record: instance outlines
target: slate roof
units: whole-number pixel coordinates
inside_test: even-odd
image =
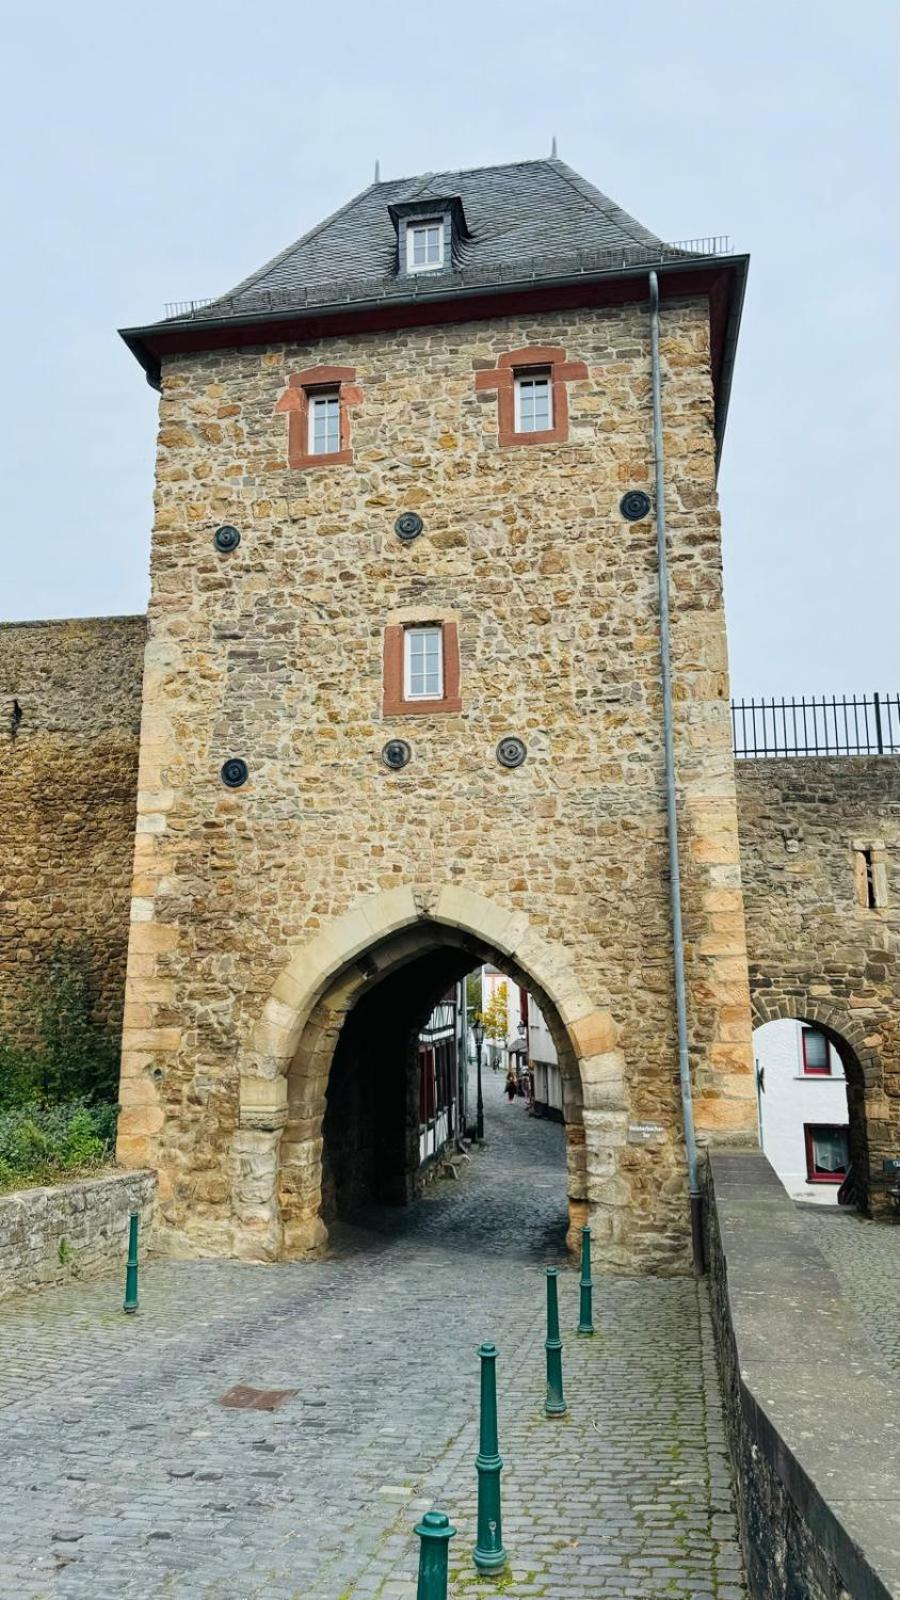
[[[688,252],[669,246],[561,160],[550,158],[465,171],[434,173],[373,184],[223,296],[165,321],[169,327],[187,320],[226,320],[273,310],[387,298],[408,299],[522,279],[557,277],[687,256]],[[458,195],[465,214],[467,237],[461,239],[447,270],[411,277],[397,272],[397,234],[389,207],[426,199],[444,200]]]
[[[544,159],[373,183],[224,296],[174,307],[165,319],[119,331],[155,388],[159,386],[161,357],[173,352],[251,343],[257,332],[284,339],[293,325],[303,324],[319,338],[325,323],[360,317],[397,318],[409,323],[409,307],[421,306],[423,322],[445,311],[447,302],[469,300],[475,306],[489,297],[526,293],[538,287],[594,285],[605,279],[642,279],[648,270],[659,265],[667,278],[681,277],[694,293],[710,291],[717,443],[721,449],[749,258],[731,254],[725,239],[694,241],[688,245],[664,242],[556,156]],[[458,220],[460,207],[465,225],[456,229],[452,255],[442,270],[408,275],[399,266],[397,216],[430,200],[447,203]],[[714,307],[710,286],[714,279],[726,288]]]

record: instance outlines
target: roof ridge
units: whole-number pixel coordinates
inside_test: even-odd
[[[437,173],[433,172],[424,175],[430,182],[435,176],[451,176],[466,177],[487,172],[506,171],[511,168],[540,165],[550,165],[557,158],[545,157],[530,157],[515,162],[495,163],[469,168],[456,169],[452,168],[444,169]],[[370,187],[386,187],[396,184],[410,183],[418,180],[422,175],[414,174],[407,177],[380,180],[379,184]]]
[[[214,298],[213,306],[220,300],[231,300],[250,287],[258,280],[298,249],[309,242],[351,208],[366,195],[382,185],[370,183],[333,212],[274,256],[261,267],[223,294]]]

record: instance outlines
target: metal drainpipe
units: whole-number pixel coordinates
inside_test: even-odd
[[[665,475],[659,347],[659,289],[656,271],[649,272],[655,489],[659,598],[667,827],[680,1089],[689,1181],[693,1262],[695,1273],[700,1277],[705,1271],[702,1219],[702,1197],[699,1185],[687,1024],[686,992],[676,797],[670,635],[669,590],[665,504]]]

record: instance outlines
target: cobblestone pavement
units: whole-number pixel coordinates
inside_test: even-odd
[[[887,1364],[895,1372],[900,1373],[900,1225],[868,1219],[839,1207],[800,1207],[804,1225],[833,1270],[868,1335]]]
[[[417,1553],[412,1525],[433,1504],[448,1511],[460,1532],[451,1546],[454,1600],[500,1593],[515,1600],[742,1600],[745,1595],[705,1292],[690,1280],[599,1278],[595,1292],[596,1338],[576,1339],[578,1280],[571,1268],[560,1279],[568,1417],[543,1417],[544,1264],[563,1260],[563,1130],[502,1102],[499,1080],[488,1079],[488,1150],[475,1154],[462,1181],[438,1184],[409,1212],[376,1212],[363,1228],[346,1229],[332,1256],[323,1262],[260,1267],[230,1262],[157,1262],[142,1269],[140,1316],[121,1315],[121,1276],[9,1302],[0,1314],[0,1596],[18,1599],[263,1600],[414,1600]],[[479,1341],[497,1342],[505,1536],[512,1572],[498,1588],[472,1569]],[[223,1409],[216,1399],[235,1383],[297,1389],[297,1395],[274,1414]]]

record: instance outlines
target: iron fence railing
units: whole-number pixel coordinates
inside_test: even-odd
[[[189,317],[213,304],[212,296],[204,298],[165,303],[165,319]]]
[[[834,756],[900,754],[900,694],[882,694],[877,692],[870,696],[817,697],[794,699],[767,699],[733,700],[731,704],[734,750],[737,758],[808,756]]]
[[[493,288],[586,274],[689,263],[692,257],[713,257],[731,254],[731,239],[725,234],[671,242],[637,242],[623,246],[586,249],[561,257],[543,256],[491,264],[458,264],[453,271],[453,288]],[[415,294],[434,298],[442,282],[431,282],[431,274],[421,275],[411,283],[407,277],[388,274],[339,282],[330,281],[272,289],[247,289],[232,297],[198,298],[165,303],[166,319],[224,319],[241,313],[259,315],[280,310],[299,310],[320,305],[375,300],[408,299]]]

